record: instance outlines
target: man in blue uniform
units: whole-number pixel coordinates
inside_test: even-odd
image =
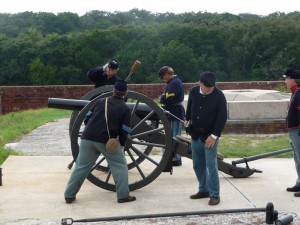
[[[77,159],[75,168],[71,175],[64,194],[67,205],[76,200],[76,195],[81,187],[85,179],[90,172],[100,154],[104,154],[116,185],[116,190],[118,202],[121,203],[135,201],[135,197],[129,195],[128,178],[128,171],[126,159],[124,155],[123,147],[125,144],[127,136],[130,131],[130,119],[131,117],[130,110],[125,103],[124,98],[127,93],[127,82],[123,80],[119,80],[114,84],[113,95],[114,96],[108,97],[107,106],[107,118],[110,136],[110,138],[118,138],[121,145],[117,151],[113,153],[108,153],[106,149],[106,144],[109,138],[109,136],[106,124],[105,111],[105,102],[106,98],[100,98],[94,105],[89,114],[90,117],[84,130],[81,137],[79,154]]]
[[[109,62],[102,67],[96,67],[91,69],[87,72],[87,76],[91,81],[95,83],[95,88],[96,88],[107,85],[114,85],[117,80],[120,79],[117,75],[116,75],[119,69],[119,62],[115,59],[111,59]]]
[[[286,189],[289,192],[297,192],[293,195],[296,197],[300,197],[300,89],[300,70],[295,69],[291,68],[286,71],[284,76],[286,85],[288,89],[290,89],[291,93],[292,93],[287,115],[287,126],[289,134],[291,147],[292,147],[294,156],[294,160],[297,174],[297,179],[294,186]]]
[[[168,117],[171,123],[172,132],[174,138],[177,135],[181,135],[182,131],[182,122],[179,120],[183,120],[185,117],[185,111],[182,103],[184,99],[184,90],[182,82],[178,76],[174,74],[174,72],[172,68],[168,66],[163,66],[159,71],[159,77],[167,83],[166,90],[162,95],[160,99],[160,103],[163,104],[163,108],[171,113]],[[177,153],[174,153],[173,160],[173,166],[182,166],[181,155]]]
[[[220,188],[218,171],[217,156],[219,138],[227,120],[227,104],[226,99],[222,91],[215,86],[216,77],[212,72],[207,71],[200,74],[199,85],[194,87],[190,90],[187,106],[185,127],[188,121],[192,123],[192,127],[190,133],[192,138],[191,140],[193,167],[199,184],[197,193],[190,196],[191,199],[211,198],[208,203],[210,205],[217,205],[220,201]]]

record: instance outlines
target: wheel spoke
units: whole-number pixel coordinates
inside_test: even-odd
[[[148,135],[154,133],[164,130],[163,126],[162,128],[159,128],[147,131],[137,134],[130,136],[133,138],[140,138],[140,137]]]
[[[131,115],[131,116],[135,115],[135,113],[140,102],[139,100],[138,100],[133,108]]]
[[[108,183],[111,176],[111,172],[110,169],[106,178],[105,182]]]
[[[139,156],[143,156],[144,157],[157,166],[160,164],[158,163],[151,158],[147,155],[142,152],[136,148],[137,147],[132,146],[132,150]]]
[[[127,151],[128,154],[132,161],[135,165],[135,166],[139,172],[143,179],[145,179],[145,176],[140,167],[137,163],[132,154],[130,151]]]
[[[100,161],[96,163],[93,167],[91,171],[92,171],[100,165],[105,159],[105,157],[103,157],[99,160]]]
[[[143,121],[144,123],[150,116],[154,114],[154,110],[152,110],[149,114],[144,117],[139,123],[135,125],[135,127],[131,129],[131,132],[135,132],[133,131],[138,128],[142,123],[143,125]]]
[[[154,147],[158,147],[165,148],[166,146],[166,145],[154,143],[148,143],[150,142],[144,143],[146,142],[136,141],[132,140],[132,144],[145,145]]]

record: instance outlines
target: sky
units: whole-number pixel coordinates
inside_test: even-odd
[[[248,13],[265,16],[275,12],[282,12],[286,13],[300,11],[300,0],[204,0],[154,0],[105,0],[107,1],[99,0],[32,0],[0,0],[1,5],[0,9],[0,13],[9,13],[13,14],[27,11],[38,12],[51,12],[55,14],[62,12],[69,12],[76,13],[81,16],[90,11],[95,10],[112,12],[119,11],[125,12],[134,8],[146,10],[155,13],[160,13],[171,12],[177,14],[187,12],[192,12],[229,13],[233,14]]]

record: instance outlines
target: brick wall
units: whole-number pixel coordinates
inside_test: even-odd
[[[230,133],[231,134],[280,134],[285,133],[287,132],[285,120],[283,119],[279,119],[277,120],[269,120],[252,121],[248,120],[240,121],[234,121],[228,120],[224,128],[223,133],[226,134]]]
[[[21,110],[43,108],[48,106],[48,98],[57,98],[80,99],[87,93],[93,89],[93,85],[60,85],[58,86],[0,86],[0,115],[9,113],[13,111]],[[250,122],[245,121],[241,122],[232,122],[228,121],[224,129],[224,133],[281,133],[286,132],[285,124],[284,121],[274,121],[270,122],[260,121]],[[267,82],[261,81],[255,82],[220,82],[216,84],[221,90],[242,89],[266,89],[273,90],[279,86],[284,85],[284,81],[269,81]],[[165,83],[160,84],[129,84],[129,89],[143,94],[153,99],[158,97],[165,91]],[[198,83],[184,83],[184,89],[187,91]]]
[[[80,99],[87,93],[93,89],[93,85],[61,85],[55,86],[0,86],[0,114],[6,114],[13,111],[18,110],[34,109],[38,108],[47,107],[48,97],[61,98]],[[266,82],[262,81],[255,82],[220,82],[216,85],[223,90],[236,89],[276,89],[276,87],[280,85],[284,85],[284,81],[270,81]],[[164,92],[165,88],[165,84],[163,83],[161,84],[129,84],[129,89],[143,94],[153,99],[158,97]],[[184,88],[187,92],[193,86],[197,85],[197,83],[184,83]]]
[[[5,114],[14,111],[18,110],[35,109],[40,108],[47,107],[48,99],[49,97],[62,98],[66,98],[79,99],[85,94],[90,91],[93,87],[88,85],[84,86],[73,86],[70,85],[66,86],[0,86],[0,95],[1,99],[0,101],[1,105],[0,107],[1,111],[0,114]]]

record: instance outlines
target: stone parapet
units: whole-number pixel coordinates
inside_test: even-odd
[[[284,100],[271,100],[249,101],[229,101],[227,102],[228,106],[228,119],[231,120],[251,120],[274,119],[284,119],[286,116],[287,109],[289,102],[288,98]]]

